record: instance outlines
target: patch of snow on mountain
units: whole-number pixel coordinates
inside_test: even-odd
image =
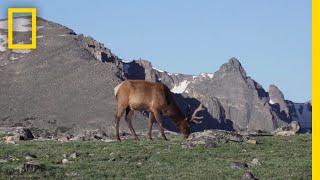
[[[44,26],[37,26],[37,30],[44,28]]]
[[[294,105],[297,115],[298,120],[302,128],[311,128],[312,122],[311,124],[312,115],[310,111],[308,109],[307,104],[301,103],[295,103]]]
[[[213,78],[214,74],[212,73],[202,73],[200,74],[201,76],[207,78],[205,77]]]
[[[7,37],[6,35],[0,33],[0,52],[2,52],[6,51]]]
[[[19,58],[12,55],[12,56],[9,57],[9,60],[13,61],[19,59]]]
[[[274,103],[270,97],[269,104],[275,104],[275,101]]]
[[[153,67],[153,69],[159,72],[163,73],[164,71]]]
[[[194,79],[194,80],[198,78],[202,78],[200,77],[205,78],[211,78],[211,80],[214,76],[214,73],[200,73],[199,75],[195,75],[191,77]]]
[[[183,93],[186,89],[190,82],[186,80],[182,81],[179,85],[176,85],[170,90],[174,93]]]
[[[173,76],[173,75],[176,76],[181,75],[178,73],[171,73],[167,72],[168,75]]]
[[[211,78],[213,78],[214,74],[212,73],[208,73],[207,75]]]
[[[31,26],[29,26],[31,23],[31,19],[21,18],[17,18],[13,19],[13,29],[14,31],[23,32],[27,32],[32,30]],[[5,21],[1,21],[0,24],[0,29],[8,29],[8,23],[6,19]]]
[[[17,53],[24,54],[29,53],[32,51],[29,49],[16,49],[12,50],[12,52]]]
[[[126,60],[122,59],[121,61],[125,63],[129,63],[133,61],[129,60]]]

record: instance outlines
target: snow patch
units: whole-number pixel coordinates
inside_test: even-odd
[[[177,76],[181,74],[177,73],[171,73],[167,72],[168,75],[173,76],[171,75]]]
[[[44,28],[44,26],[37,26],[37,30]]]
[[[124,63],[129,63],[133,61],[129,60],[126,60],[122,59],[121,61]]]
[[[270,97],[269,104],[275,104],[275,103]]]
[[[19,59],[19,58],[14,56],[10,56],[9,59],[9,60],[13,61]]]
[[[31,23],[31,19],[29,18],[17,17],[19,18],[14,18],[13,23],[13,31],[20,32],[27,32],[32,30]],[[8,29],[8,21],[6,20],[2,20],[4,21],[0,21],[0,29],[6,29],[4,30]],[[44,28],[44,26],[37,26],[37,30],[42,29],[40,28]]]
[[[201,77],[204,78],[211,78],[211,80],[214,76],[214,73],[200,73],[199,75],[195,75],[191,77],[194,79],[194,80]]]
[[[206,74],[211,78],[215,77],[214,76],[214,75],[215,74],[211,73]]]
[[[13,21],[13,31],[23,32],[27,32],[32,30],[31,26],[29,26],[31,23],[31,19],[21,18],[15,18]],[[6,19],[5,21],[1,21],[0,24],[0,29],[8,29],[8,23]]]
[[[185,80],[180,83],[178,84],[180,85],[176,85],[170,90],[174,93],[183,93],[186,89],[190,82],[186,80]]]
[[[31,52],[31,50],[29,49],[15,49],[11,51],[15,53],[26,54]]]
[[[294,105],[294,109],[295,108],[298,120],[302,128],[310,128],[312,127],[311,118],[312,120],[312,115],[310,111],[309,111],[307,106],[309,105],[302,103],[295,103]],[[303,110],[302,111],[302,112],[299,111]]]
[[[159,72],[163,73],[164,71],[153,67],[153,69]]]
[[[200,76],[207,78],[207,77],[212,78],[213,78],[214,74],[212,73],[201,73]]]

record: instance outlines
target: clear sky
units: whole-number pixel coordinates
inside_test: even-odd
[[[246,70],[248,75],[260,83],[267,91],[270,84],[276,84],[284,93],[286,98],[300,103],[311,99],[311,0],[193,0],[163,0],[159,1],[139,0],[0,0],[0,18],[6,18],[6,7],[37,7],[39,16],[62,24],[69,27],[79,33],[91,36],[103,43],[121,58],[128,60],[141,58],[150,60],[155,67],[170,72],[178,72],[190,74],[197,74],[203,72],[214,72],[231,57],[235,57],[239,59]]]

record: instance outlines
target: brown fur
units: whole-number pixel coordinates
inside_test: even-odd
[[[162,120],[162,112],[169,116],[170,119],[173,120],[185,138],[189,136],[190,123],[186,117],[181,111],[177,105],[175,100],[173,96],[168,87],[161,83],[157,83],[141,80],[127,80],[118,85],[115,89],[115,95],[117,99],[117,109],[115,117],[115,121],[116,135],[118,140],[120,141],[119,130],[119,123],[120,119],[124,112],[126,113],[125,119],[130,130],[134,136],[138,141],[138,138],[133,128],[132,123],[132,118],[134,110],[141,111],[149,111],[148,126],[148,139],[152,140],[152,125],[155,119],[156,120],[162,136],[166,141],[167,139],[164,133],[163,125]]]

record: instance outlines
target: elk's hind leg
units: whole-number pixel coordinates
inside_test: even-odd
[[[115,123],[116,137],[118,141],[121,141],[119,133],[119,125],[120,119],[124,112],[126,108],[127,107],[123,107],[120,105],[118,105],[117,110],[115,117]]]
[[[125,119],[130,130],[132,135],[133,135],[136,140],[140,140],[139,139],[133,127],[132,123],[132,119],[134,114],[134,110],[132,110],[128,107],[127,106]]]
[[[148,140],[152,140],[152,128],[154,120],[154,118],[155,118],[153,113],[151,112],[149,112],[149,117],[147,121],[147,125],[148,129],[147,138]]]

